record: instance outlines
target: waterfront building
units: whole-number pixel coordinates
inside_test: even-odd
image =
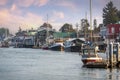
[[[108,39],[114,41],[118,39],[120,39],[120,24],[111,24],[107,25],[107,35]]]

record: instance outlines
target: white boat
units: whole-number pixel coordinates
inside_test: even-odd
[[[69,39],[64,42],[65,50],[67,52],[80,52],[81,50],[82,45],[84,42],[85,41],[78,38],[71,38],[73,39]]]
[[[57,51],[64,51],[64,45],[63,44],[64,40],[60,39],[56,39],[55,41],[54,39],[54,43],[49,47],[50,50]]]
[[[103,59],[100,57],[99,56],[96,49],[94,48],[83,48],[82,51],[82,59],[81,60],[83,63],[85,65],[90,63],[101,62]]]

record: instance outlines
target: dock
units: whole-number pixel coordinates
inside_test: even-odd
[[[91,62],[83,65],[83,67],[92,68],[120,68],[120,44],[118,43],[110,43],[108,46],[108,51],[106,51],[106,54],[107,58],[105,61],[104,59],[100,62]]]

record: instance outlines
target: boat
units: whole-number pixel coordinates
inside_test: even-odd
[[[53,44],[49,47],[50,50],[57,51],[64,51],[64,45],[63,44],[64,40],[62,39],[55,39]]]
[[[24,39],[23,43],[23,47],[26,48],[33,48],[34,44],[34,37],[32,36],[26,36]]]
[[[41,49],[46,50],[47,50],[49,49],[49,45],[47,44],[45,44],[41,46]]]
[[[63,49],[67,52],[80,52],[81,50],[81,48],[84,42],[85,41],[78,38],[71,38],[73,39],[69,39],[64,42],[65,49]]]
[[[3,41],[0,43],[0,47],[3,48],[9,48],[9,43],[7,41]]]
[[[104,60],[100,57],[99,56],[96,48],[90,47],[86,47],[88,48],[83,48],[82,51],[82,56],[81,60],[85,66],[86,65],[88,64],[101,62]]]

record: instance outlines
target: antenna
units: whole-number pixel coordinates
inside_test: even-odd
[[[48,13],[47,15],[47,25],[48,23]]]

